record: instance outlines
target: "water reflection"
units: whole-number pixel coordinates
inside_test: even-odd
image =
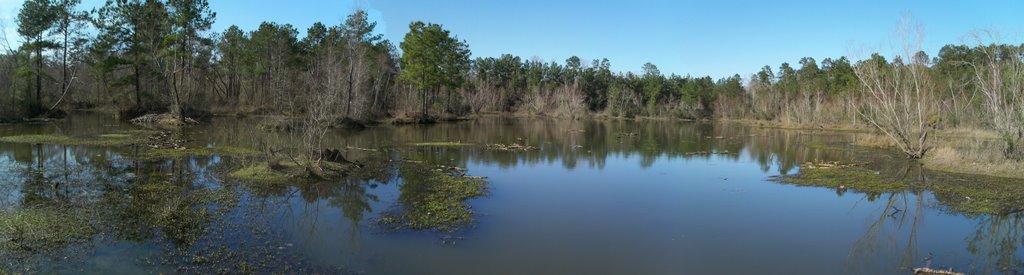
[[[790,262],[784,264],[842,269],[849,273],[891,273],[928,265],[982,273],[1015,273],[1024,269],[1022,251],[1020,201],[1001,204],[1003,216],[958,211],[966,203],[961,193],[935,193],[925,190],[865,194],[843,189],[796,189],[764,181],[767,176],[796,173],[803,162],[839,160],[870,163],[870,168],[886,176],[917,182],[944,180],[951,176],[932,173],[887,153],[849,146],[857,134],[770,129],[728,124],[657,121],[577,121],[538,119],[491,118],[459,123],[398,127],[382,126],[359,132],[335,131],[329,146],[348,149],[347,156],[366,165],[360,172],[333,181],[254,184],[228,179],[227,173],[249,161],[216,156],[141,161],[138,148],[0,144],[0,208],[9,213],[36,208],[67,210],[86,221],[89,236],[72,235],[98,252],[131,244],[156,248],[140,255],[123,255],[151,260],[140,269],[170,272],[215,272],[222,268],[267,271],[360,271],[396,273],[424,270],[476,273],[500,266],[513,273],[539,270],[511,265],[511,259],[565,257],[566,265],[538,271],[569,270],[601,259],[625,272],[679,273],[681,267],[668,263],[685,261],[697,272],[754,271],[741,265],[723,268],[730,260],[698,252],[720,246],[766,252],[742,234],[764,234],[764,238],[796,243],[816,238],[834,240],[835,248],[820,252],[819,262]],[[453,237],[470,239],[465,247],[439,248],[436,239],[448,234],[382,233],[372,220],[404,203],[415,201],[416,177],[405,174],[398,163],[408,159],[468,168],[479,176],[491,176],[495,197],[477,200],[473,205],[486,215],[477,230],[454,233]],[[257,131],[253,120],[216,119],[212,125],[187,129],[182,134],[196,146],[227,145],[258,148],[287,147],[297,138],[290,134]],[[86,116],[58,125],[17,125],[0,127],[0,135],[35,133],[99,134],[129,128],[101,118]],[[435,141],[456,141],[475,144],[528,144],[539,149],[517,152],[487,150],[482,146],[448,147],[413,146],[409,144]],[[38,252],[2,250],[3,268],[22,270]],[[833,213],[821,219],[843,230],[812,228],[798,216],[818,210]],[[749,215],[756,206],[789,210],[764,216],[765,224],[756,224]],[[767,224],[786,231],[809,233],[804,236],[741,229]],[[523,246],[558,244],[557,254],[529,253]],[[671,261],[624,255],[639,251],[676,257]],[[771,271],[791,271],[766,260],[750,259]],[[77,266],[92,269],[88,253]],[[623,251],[598,253],[603,245]],[[714,214],[694,210],[715,207]],[[687,240],[686,246],[664,240]]]

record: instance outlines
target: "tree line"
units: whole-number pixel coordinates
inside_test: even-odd
[[[976,45],[945,45],[934,58],[914,46],[889,56],[875,53],[859,61],[841,57],[818,60],[808,57],[776,67],[766,66],[745,78],[739,74],[719,79],[703,76],[664,75],[654,63],[644,64],[637,72],[614,72],[608,59],[584,60],[574,55],[561,62],[515,56],[473,57],[468,43],[436,23],[412,22],[403,40],[396,44],[381,37],[366,12],[358,9],[337,25],[314,23],[301,38],[297,26],[264,21],[255,31],[232,26],[222,31],[212,30],[216,17],[207,0],[108,0],[103,6],[87,9],[77,0],[25,0],[17,18],[19,45],[5,45],[0,58],[0,118],[58,116],[68,109],[106,108],[128,119],[141,114],[167,112],[182,117],[202,117],[212,113],[246,113],[288,115],[329,124],[339,119],[372,120],[400,116],[429,116],[511,112],[568,117],[603,115],[619,117],[660,117],[690,119],[736,119],[763,120],[801,126],[874,127],[907,145],[910,155],[922,156],[926,146],[910,146],[916,140],[927,140],[927,129],[961,127],[995,129],[1011,144],[1023,143],[1024,106],[1023,45],[1000,44],[993,36],[978,35]],[[1008,154],[1024,156],[1024,149],[1009,145]]]

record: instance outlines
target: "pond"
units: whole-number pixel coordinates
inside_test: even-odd
[[[786,130],[722,123],[488,117],[475,120],[431,125],[375,126],[362,130],[333,130],[325,147],[341,149],[347,158],[361,163],[361,169],[343,178],[266,182],[240,179],[230,174],[257,161],[222,148],[268,148],[267,144],[286,146],[299,138],[291,134],[259,130],[260,118],[215,118],[211,123],[170,133],[192,148],[209,148],[202,153],[153,155],[145,145],[95,142],[0,142],[0,230],[0,269],[10,272],[49,273],[218,273],[513,274],[692,274],[797,273],[909,274],[914,267],[948,268],[969,273],[1024,273],[1024,216],[1016,180],[930,172],[892,152],[849,145],[861,134],[849,132]],[[397,213],[433,203],[432,188],[420,188],[434,177],[423,175],[451,168],[483,181],[486,191],[463,202],[469,216],[452,228],[394,228],[384,221]],[[0,136],[49,135],[117,138],[144,130],[98,114],[83,113],[49,124],[0,125]],[[830,186],[842,173],[823,179],[821,186],[785,180],[801,172],[801,163],[858,163],[862,178]],[[858,188],[859,182],[873,179],[900,181],[910,186],[900,189]]]

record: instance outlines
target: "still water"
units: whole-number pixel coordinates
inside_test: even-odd
[[[432,125],[378,126],[362,130],[332,131],[328,147],[344,149],[348,158],[381,163],[374,172],[339,180],[268,185],[235,180],[226,175],[244,162],[229,156],[178,157],[165,159],[141,158],[136,147],[67,146],[0,143],[0,209],[12,214],[20,209],[56,206],[71,214],[65,217],[89,228],[63,236],[70,240],[37,240],[38,246],[0,245],[1,268],[10,272],[100,274],[250,272],[404,274],[830,274],[908,274],[913,267],[949,268],[974,274],[1024,272],[1024,216],[1016,211],[996,215],[959,213],[942,197],[925,190],[878,194],[776,183],[772,178],[799,173],[800,163],[823,161],[867,162],[882,175],[923,180],[970,181],[978,178],[929,172],[891,152],[849,146],[859,134],[760,128],[733,124],[653,121],[576,121],[530,118],[484,118],[479,120]],[[470,175],[486,177],[489,195],[468,200],[476,214],[471,224],[455,232],[383,230],[375,221],[397,207],[406,180],[395,166],[402,159],[466,168]],[[257,148],[271,142],[288,144],[290,135],[257,130],[258,118],[218,118],[207,125],[188,128],[177,134],[193,146],[233,146]],[[80,113],[64,121],[49,124],[0,126],[0,136],[33,134],[98,135],[137,128],[101,115]],[[526,151],[491,151],[479,144],[527,144],[538,149]],[[476,146],[416,146],[417,142],[455,141]]]

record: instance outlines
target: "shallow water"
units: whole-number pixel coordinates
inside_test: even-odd
[[[955,182],[979,178],[930,172],[889,152],[848,146],[857,133],[768,129],[740,125],[653,121],[571,121],[546,119],[486,118],[480,120],[433,125],[379,126],[362,131],[332,131],[329,148],[349,148],[346,157],[371,162],[406,159],[467,168],[470,175],[487,177],[489,195],[468,201],[476,213],[473,223],[455,232],[383,230],[374,220],[397,207],[406,179],[390,163],[371,176],[325,182],[266,185],[234,180],[225,175],[242,162],[229,156],[144,160],[137,157],[139,148],[42,145],[0,143],[0,207],[6,211],[42,205],[60,205],[87,217],[92,231],[86,241],[56,244],[54,251],[4,251],[3,270],[74,273],[263,272],[403,274],[677,274],[798,273],[907,274],[912,267],[948,268],[971,273],[1019,273],[1024,271],[1024,216],[1016,211],[997,215],[959,213],[949,200],[926,190],[878,194],[776,183],[771,177],[799,173],[799,164],[811,161],[863,161],[883,175]],[[257,118],[237,119],[219,118],[208,125],[189,128],[181,134],[194,146],[225,146],[257,147],[264,143],[288,144],[296,137],[256,130]],[[65,121],[49,124],[0,126],[0,136],[47,133],[83,136],[135,129],[101,115],[78,114]],[[489,151],[480,144],[528,144],[539,149],[521,152]],[[412,146],[413,142],[457,141],[477,146]]]

